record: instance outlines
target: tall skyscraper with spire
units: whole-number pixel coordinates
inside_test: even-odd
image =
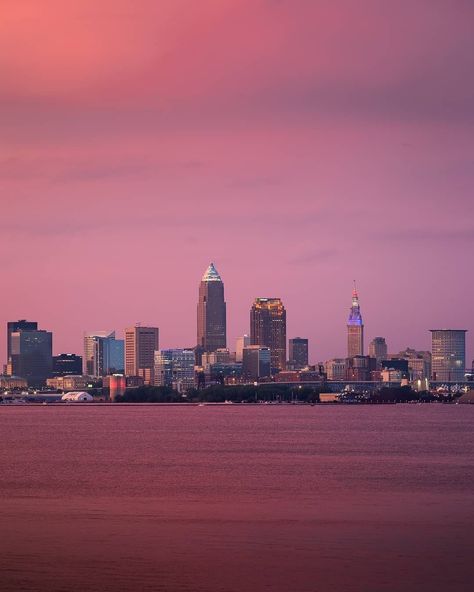
[[[213,352],[220,348],[226,348],[226,305],[224,297],[224,284],[213,263],[211,263],[204,274],[201,280],[199,290],[199,299],[197,307],[197,346],[205,352]]]
[[[364,355],[364,327],[360,309],[359,299],[354,281],[354,287],[352,295],[352,305],[351,307],[347,325],[348,347],[348,358]]]

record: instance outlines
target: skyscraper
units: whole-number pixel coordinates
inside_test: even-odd
[[[283,371],[286,367],[286,311],[280,298],[257,298],[253,304],[250,313],[250,322],[251,344],[269,347],[271,352],[271,363],[272,367]]]
[[[33,331],[38,329],[38,323],[29,321],[22,319],[22,320],[7,322],[7,364],[10,365],[11,361],[11,337],[12,333],[21,330],[31,330]]]
[[[294,369],[298,369],[305,368],[308,364],[308,339],[297,337],[289,340],[289,360],[290,366]]]
[[[369,356],[375,358],[377,363],[377,367],[379,368],[382,361],[387,359],[387,355],[388,351],[387,344],[384,337],[376,337],[369,343],[368,354]]]
[[[221,348],[226,348],[226,305],[224,297],[224,284],[213,263],[211,263],[204,274],[201,280],[199,290],[199,299],[197,307],[197,346],[205,352],[211,352]]]
[[[125,330],[125,372],[126,376],[141,376],[144,380],[145,384],[153,384],[154,368],[154,353],[159,350],[159,329],[156,327],[143,327],[138,325]]]
[[[98,377],[107,375],[116,372],[122,372],[124,369],[124,341],[115,339],[115,332],[103,331],[84,334],[84,358],[83,362],[84,374]]]
[[[458,382],[464,380],[465,370],[465,338],[466,330],[431,330],[432,344],[432,372],[433,380],[451,382]]]
[[[46,379],[52,375],[52,333],[44,330],[19,330],[11,332],[11,366],[12,374],[23,378],[27,380],[28,386],[35,387],[43,387],[46,383]]]
[[[352,305],[351,307],[347,325],[348,336],[348,358],[351,358],[355,356],[363,356],[364,348],[364,327],[361,314],[357,290],[354,285],[354,289],[352,295]]]

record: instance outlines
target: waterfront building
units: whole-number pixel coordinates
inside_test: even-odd
[[[244,348],[243,352],[242,375],[246,379],[255,381],[263,378],[267,378],[271,376],[271,349],[268,347],[256,345],[251,345]]]
[[[457,382],[464,381],[466,360],[465,351],[465,335],[467,330],[443,330],[437,329],[431,330],[432,346],[432,377],[434,381]]]
[[[280,298],[257,298],[253,304],[250,313],[250,327],[251,345],[270,348],[272,369],[282,370],[286,369],[286,311]]]
[[[289,363],[291,368],[295,370],[304,368],[308,366],[308,339],[304,338],[297,337],[289,340]]]
[[[54,356],[53,355],[52,373],[52,377],[70,375],[81,375],[83,368],[83,357],[75,354],[64,353]]]
[[[103,393],[108,391],[108,398],[112,401],[114,401],[118,395],[123,395],[127,387],[127,383],[126,378],[123,374],[112,374],[114,375],[105,376],[103,379]]]
[[[46,382],[48,388],[56,390],[69,391],[82,390],[80,389],[92,388],[94,379],[93,377],[84,375],[65,375],[63,376],[59,376],[48,378]]]
[[[332,380],[339,381],[344,380],[346,375],[346,358],[334,358],[326,361],[324,365],[326,374],[328,380]]]
[[[155,351],[159,350],[159,329],[156,327],[144,327],[136,324],[136,326],[125,329],[125,372],[126,376],[138,376],[143,378],[145,384],[153,384],[154,362],[154,355]]]
[[[224,284],[213,263],[211,263],[202,277],[199,288],[199,296],[197,308],[197,346],[204,352],[212,352],[221,348],[226,348],[226,304],[224,296]]]
[[[371,357],[376,359],[377,364],[377,368],[380,369],[380,365],[382,360],[387,359],[388,355],[388,349],[387,344],[385,338],[381,337],[375,337],[370,343],[368,349],[368,355]]]
[[[0,375],[0,389],[12,390],[13,389],[26,389],[28,386],[27,380],[23,378],[9,375]]]
[[[350,314],[348,319],[347,328],[348,358],[352,358],[356,356],[364,356],[364,327],[360,307],[358,294],[355,286],[352,295],[352,305],[350,309]]]
[[[243,349],[246,347],[250,345],[250,336],[246,334],[242,336],[237,338],[236,343],[236,352],[235,361],[238,362],[242,362],[243,356]]]
[[[10,356],[11,364],[11,374],[26,379],[29,386],[36,388],[43,387],[46,383],[46,379],[51,376],[52,370],[52,333],[44,330],[31,330],[21,329],[12,332],[10,336],[11,352]]]
[[[168,349],[156,351],[154,355],[154,382],[155,386],[167,386],[172,388],[181,393],[185,393],[190,389],[194,387],[195,381],[195,373],[194,366],[195,358],[193,349]]]

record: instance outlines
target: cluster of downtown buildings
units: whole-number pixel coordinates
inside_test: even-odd
[[[281,383],[323,383],[327,382],[413,384],[426,390],[429,379],[439,383],[459,383],[471,378],[466,372],[465,345],[465,330],[432,330],[432,351],[418,351],[409,348],[396,354],[389,354],[385,338],[377,337],[369,344],[367,356],[364,349],[364,326],[357,292],[354,288],[347,326],[347,356],[310,366],[308,356],[308,339],[299,337],[289,339],[287,351],[286,310],[280,298],[256,298],[250,309],[250,332],[238,338],[234,352],[227,348],[227,323],[224,284],[212,262],[201,279],[197,309],[197,342],[192,347],[180,349],[159,349],[159,328],[138,325],[125,329],[124,339],[117,339],[114,331],[98,331],[84,334],[84,355],[68,354],[52,355],[52,332],[39,329],[37,323],[25,320],[7,322],[7,363],[0,379],[0,388],[43,388],[77,391],[100,385],[118,394],[126,388],[144,385],[169,386],[183,393],[192,388],[201,388],[214,383],[231,384],[275,381]]]

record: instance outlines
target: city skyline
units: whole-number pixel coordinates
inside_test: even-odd
[[[316,364],[334,360],[335,358],[342,359],[354,356],[371,356],[371,350],[375,358],[373,347],[378,340],[383,340],[385,350],[389,355],[393,355],[404,348],[391,348],[390,337],[387,344],[386,339],[377,336],[365,347],[364,342],[364,332],[355,339],[351,332],[351,325],[354,324],[364,330],[364,326],[360,310],[359,295],[354,285],[352,293],[352,305],[350,309],[349,321],[346,325],[346,347],[353,348],[353,352],[347,352],[343,358],[338,354],[327,357],[321,357],[317,358],[313,352],[314,347],[310,340],[305,337],[307,352],[309,340],[309,365]],[[89,353],[88,343],[91,337],[102,340],[108,338],[116,339],[116,331],[118,335],[117,344],[127,342],[127,332],[153,332],[155,340],[158,344],[158,334],[161,330],[158,325],[154,326],[147,326],[142,323],[135,323],[134,325],[122,329],[90,332],[84,331],[82,337],[82,349],[75,351],[59,351],[53,339],[52,355],[74,354],[83,356],[84,364],[84,370],[87,366],[88,356],[93,355]],[[287,324],[286,310],[281,299],[277,298],[268,298],[256,297],[250,308],[250,323],[247,331],[237,335],[235,339],[227,342],[227,349],[235,353],[241,346],[242,334],[251,343],[251,335],[255,320],[254,313],[256,304],[274,303],[282,309],[283,332],[279,338],[282,348],[284,343],[285,356],[281,356],[280,369],[284,370],[287,362],[291,362],[289,354],[290,342],[301,338],[289,334],[286,328]],[[198,313],[196,322],[198,337],[202,332],[202,313],[199,312],[202,307],[203,296],[208,294],[208,285],[219,284],[220,288],[218,299],[218,324],[221,328],[222,317],[224,322],[224,340],[226,332],[225,328],[227,324],[226,307],[226,302],[224,301],[223,282],[213,263],[209,263],[199,285],[199,292]],[[10,332],[17,327],[33,328],[38,327],[39,322],[26,319],[21,319],[16,321],[8,321],[6,325],[6,352],[10,343]],[[160,336],[160,345],[155,350],[189,349],[197,347],[198,351],[204,351],[200,343],[181,343],[170,347],[166,342],[162,345]],[[464,356],[465,360],[465,369],[471,368],[471,361],[468,349],[468,342],[465,338]],[[152,373],[146,378],[153,383],[153,375],[152,350],[150,348],[148,365]],[[425,348],[419,348],[416,344],[404,345],[408,349],[431,351],[431,341],[430,346]],[[440,330],[467,334],[468,329],[450,328]],[[104,375],[103,373],[92,370],[90,375]],[[126,351],[124,351],[124,366],[126,363]],[[5,368],[8,364],[8,359],[5,359]],[[212,348],[207,351],[214,351],[218,348]],[[219,331],[215,335],[222,335]],[[55,332],[49,329],[52,335]],[[95,355],[100,355],[98,350]],[[219,310],[223,305],[223,311]],[[431,334],[434,330],[428,330]],[[92,345],[92,351],[96,346]],[[125,339],[120,339],[121,335]],[[474,359],[472,364],[474,368]],[[92,366],[95,363],[91,361]]]
[[[288,314],[288,334],[308,336],[316,359],[344,354],[346,297],[355,276],[362,299],[367,344],[374,336],[385,335],[391,349],[428,348],[430,326],[468,328],[468,357],[473,357],[472,280],[469,273],[474,236],[472,186],[473,120],[473,7],[467,3],[396,2],[383,7],[374,1],[302,3],[298,11],[291,2],[202,2],[182,12],[180,2],[98,3],[87,0],[63,10],[50,0],[40,3],[6,2],[2,9],[3,76],[0,90],[2,137],[7,147],[0,155],[2,208],[0,265],[9,282],[2,294],[0,323],[28,316],[55,332],[58,351],[79,351],[82,332],[139,323],[159,325],[167,348],[194,342],[195,288],[200,272],[212,259],[225,277],[229,343],[247,330],[248,305],[255,297],[275,294],[284,301]]]

